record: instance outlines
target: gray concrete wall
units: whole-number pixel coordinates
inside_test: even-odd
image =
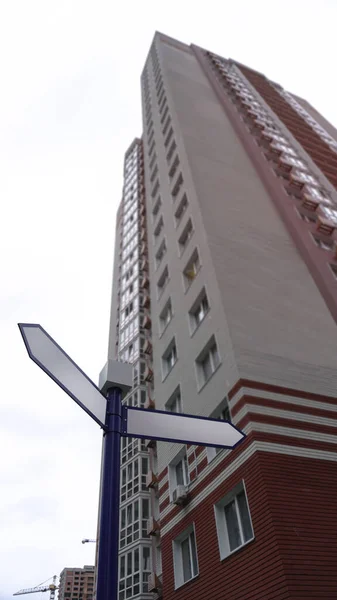
[[[194,55],[189,47],[157,35],[157,40],[162,39],[159,50],[168,100],[189,207],[177,231],[174,224],[174,211],[177,200],[173,203],[160,123],[153,94],[154,121],[156,128],[156,148],[160,178],[164,227],[168,251],[157,273],[154,264],[155,247],[152,236],[154,226],[151,215],[152,201],[149,192],[149,174],[146,168],[149,243],[156,405],[161,410],[179,383],[181,387],[184,413],[211,414],[238,378],[248,378],[314,392],[335,395],[337,384],[337,340],[335,324],[319,292],[270,199]],[[217,339],[222,365],[203,389],[198,392],[195,370],[195,359],[213,333]],[[191,338],[186,314],[202,286],[206,287],[211,307],[209,315]],[[198,248],[202,269],[186,294],[183,287],[182,270],[194,248]],[[174,334],[177,344],[178,362],[166,379],[162,382],[161,357]],[[170,295],[175,316],[161,339],[157,328],[159,314]],[[195,231],[183,256],[179,256],[177,242],[181,230],[191,215]],[[165,264],[169,266],[170,280],[162,298],[158,302],[155,283]],[[158,456],[159,472],[177,453],[177,446],[160,445]]]

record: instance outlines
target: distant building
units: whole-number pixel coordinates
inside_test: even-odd
[[[73,568],[67,567],[63,569],[60,575],[60,580],[58,596],[58,600],[92,600],[94,592],[94,566],[88,565],[84,565],[83,569],[75,567]]]

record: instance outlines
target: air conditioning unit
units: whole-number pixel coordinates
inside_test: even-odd
[[[179,505],[183,504],[186,500],[188,495],[188,490],[189,492],[188,486],[184,485],[178,485],[176,489],[173,491],[172,498],[174,504]]]

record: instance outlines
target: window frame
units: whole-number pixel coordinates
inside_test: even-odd
[[[189,325],[190,329],[190,334],[192,337],[210,312],[210,306],[207,293],[205,287],[203,287],[197,296],[190,309],[188,312]],[[196,318],[196,314],[200,308],[203,303],[207,304],[207,308],[203,307],[204,314],[202,318],[198,322]]]
[[[197,543],[195,528],[194,522],[188,527],[172,541],[173,562],[174,568],[174,572],[175,590],[196,578],[199,574]],[[189,540],[189,556],[191,571],[191,577],[187,579],[184,579],[184,570],[182,550],[182,543],[187,540]],[[194,547],[194,557],[191,545],[191,539],[193,539]]]
[[[165,304],[165,305],[159,316],[159,337],[161,337],[165,331],[172,319],[174,314],[173,311],[171,298],[169,298]],[[170,317],[168,321],[166,315],[169,313]]]
[[[182,273],[184,286],[185,290],[185,294],[189,290],[192,284],[197,277],[199,272],[200,272],[201,266],[200,258],[199,253],[197,248],[194,249]],[[191,275],[193,271],[193,276]]]
[[[214,506],[214,510],[216,525],[220,558],[221,561],[225,559],[241,549],[253,541],[255,537],[253,525],[246,488],[244,480],[242,480],[218,502]],[[229,535],[225,512],[225,507],[232,503],[235,499],[235,505],[237,520],[239,528],[239,532],[242,544],[230,550]],[[238,505],[237,498],[243,491],[246,501],[247,513],[252,534],[247,540],[244,540],[243,532],[242,517]]]
[[[196,369],[198,386],[198,392],[200,392],[207,383],[208,383],[219,368],[221,364],[221,357],[219,352],[218,345],[216,339],[214,335],[212,335],[203,349],[195,360]],[[204,363],[207,357],[210,359],[211,372],[206,379],[205,370]],[[218,358],[216,363],[215,363],[212,352],[216,348]]]
[[[165,404],[165,410],[173,414],[181,414],[183,411],[183,409],[181,391],[180,385],[178,385]],[[172,408],[175,404],[176,403],[178,398],[179,398],[178,405],[179,403],[179,410],[172,410]]]
[[[158,280],[157,281],[157,299],[159,300],[161,297],[164,291],[165,290],[170,278],[169,274],[169,270],[167,265],[166,264]]]
[[[165,255],[167,251],[166,237],[164,237],[161,242],[155,254],[155,266],[156,270],[159,268]]]
[[[189,217],[178,239],[179,254],[180,258],[184,253],[194,233],[194,228],[192,219]]]
[[[162,367],[162,380],[163,382],[171,372],[178,361],[178,357],[176,341],[174,337],[173,337],[164,352],[161,359]]]

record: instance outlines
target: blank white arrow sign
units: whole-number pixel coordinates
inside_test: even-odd
[[[125,435],[132,437],[138,437],[206,446],[232,448],[237,444],[242,441],[245,436],[241,431],[237,429],[229,422],[220,420],[186,415],[174,414],[162,411],[152,411],[130,407],[127,407],[127,418]]]
[[[19,324],[19,328],[29,355],[32,360],[44,371],[86,412],[100,425],[105,428],[106,407],[107,401],[98,388],[42,327],[38,324]]]

